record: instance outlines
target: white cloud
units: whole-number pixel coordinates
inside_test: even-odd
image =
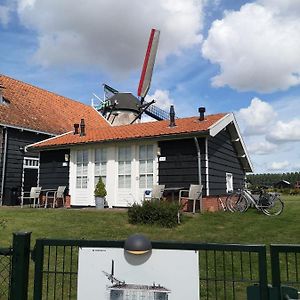
[[[18,0],[18,13],[23,24],[37,32],[39,46],[35,56],[36,60],[42,65],[47,66],[69,64],[88,65],[111,71],[120,71],[127,72],[141,66],[151,28],[161,29],[161,39],[158,54],[158,60],[162,60],[171,53],[179,54],[182,49],[188,48],[200,43],[202,39],[200,32],[202,28],[202,0],[155,0],[147,2],[136,0],[127,1],[111,0],[90,0],[75,2],[71,0]]]
[[[262,0],[257,3],[249,3],[242,6],[239,11],[227,11],[223,19],[214,21],[209,31],[207,39],[203,42],[202,52],[203,56],[212,62],[220,66],[220,73],[211,79],[214,87],[221,87],[227,85],[235,89],[242,91],[247,91],[252,90],[260,92],[272,92],[278,90],[285,90],[289,88],[300,84],[300,12],[298,0]],[[294,17],[287,12],[293,11]]]
[[[293,17],[297,17],[298,18],[300,14],[300,4],[299,0],[258,0],[257,2],[268,8],[281,15],[288,16],[289,18]]]
[[[274,127],[272,129],[269,134],[267,134],[266,138],[268,141],[280,143],[281,142],[296,142],[300,141],[300,119],[294,119],[293,121],[287,122],[278,121]]]
[[[266,133],[271,125],[276,121],[277,114],[269,103],[263,101],[258,98],[253,98],[249,107],[240,109],[240,110],[237,114],[237,118],[242,120],[243,127],[243,131],[244,135],[257,135]]]
[[[259,141],[261,142],[256,141],[248,145],[248,147],[247,147],[250,154],[257,155],[268,155],[270,154],[278,148],[278,146],[267,141]]]
[[[4,27],[5,26],[9,23],[10,19],[10,8],[8,6],[0,5],[0,25],[1,23]]]
[[[153,99],[157,102],[154,105],[158,106],[159,108],[167,111],[168,112],[170,108],[170,104],[171,106],[174,102],[173,99],[170,98],[169,91],[167,90],[159,90],[159,89],[155,91],[153,95],[147,95],[145,99],[148,102],[152,101]]]
[[[286,159],[285,161],[277,162],[273,162],[269,165],[268,169],[274,171],[283,171],[290,166],[290,164]]]
[[[292,168],[293,171],[295,171],[299,172],[300,170],[300,162],[298,163],[293,163]]]

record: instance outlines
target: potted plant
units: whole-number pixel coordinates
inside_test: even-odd
[[[94,191],[95,198],[95,202],[96,208],[104,209],[102,208],[104,208],[105,198],[105,197],[107,194],[106,190],[105,185],[102,180],[101,176],[100,176],[97,184]]]

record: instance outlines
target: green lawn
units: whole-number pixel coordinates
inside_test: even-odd
[[[300,244],[300,196],[284,196],[285,207],[283,213],[279,216],[269,217],[252,209],[243,214],[222,212],[198,214],[194,216],[185,216],[181,225],[173,229],[167,229],[154,226],[146,226],[130,225],[127,220],[127,213],[123,210],[70,209],[37,209],[4,207],[0,208],[0,220],[5,221],[5,227],[0,230],[0,247],[6,247],[10,245],[13,232],[24,231],[32,231],[32,247],[36,238],[99,239],[117,240],[125,239],[132,233],[142,233],[146,235],[152,240],[168,240],[202,242],[264,244],[279,243]]]

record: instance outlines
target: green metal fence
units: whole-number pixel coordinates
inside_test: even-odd
[[[153,249],[166,249],[199,250],[200,292],[201,299],[224,299],[237,300],[247,299],[246,287],[255,284],[259,285],[259,293],[262,299],[268,299],[268,294],[266,264],[266,250],[265,246],[259,245],[240,245],[184,243],[158,242],[152,242]],[[63,300],[77,299],[77,293],[78,251],[80,247],[100,247],[123,248],[125,242],[121,241],[98,241],[76,240],[60,240],[38,239],[33,254],[35,265],[35,273],[34,300],[40,300],[44,299],[53,300],[58,299]]]
[[[1,300],[5,300],[9,299],[10,283],[11,274],[12,254],[12,249],[10,248],[3,248],[1,249],[0,250],[0,298]]]
[[[199,273],[200,299],[241,300],[272,300],[299,299],[298,290],[300,290],[300,245],[270,245],[270,265],[272,280],[272,286],[268,285],[267,272],[266,246],[262,245],[207,244],[199,243],[152,242],[153,249],[197,250],[199,254]],[[61,240],[38,239],[32,253],[35,268],[34,279],[34,300],[64,300],[77,299],[78,258],[79,248],[83,247],[104,248],[124,248],[124,241]],[[30,233],[14,233],[13,238],[13,247],[8,249],[0,249],[0,300],[28,300],[28,285],[30,242]]]
[[[11,248],[0,249],[0,300],[28,300],[28,283],[29,269],[30,247],[30,239],[31,233],[25,233],[13,233],[13,244]]]
[[[298,299],[299,295],[298,290],[300,291],[300,245],[271,245],[270,248],[271,261],[272,271],[272,284],[273,288],[277,290],[278,298],[276,299]]]

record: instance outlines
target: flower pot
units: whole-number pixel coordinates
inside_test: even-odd
[[[95,205],[96,209],[104,209],[105,198],[103,197],[95,197]]]
[[[71,208],[71,196],[70,195],[66,195],[65,200],[65,207],[67,208]]]

